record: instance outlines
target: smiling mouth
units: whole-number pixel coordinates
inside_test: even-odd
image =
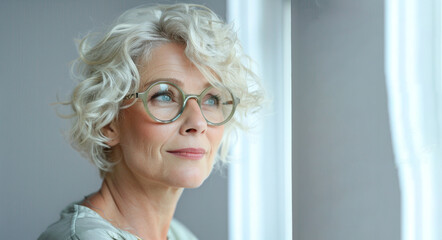
[[[179,149],[167,151],[167,152],[172,154],[181,158],[194,160],[198,160],[203,158],[205,156],[206,152],[204,149],[200,148],[182,148],[184,149]]]

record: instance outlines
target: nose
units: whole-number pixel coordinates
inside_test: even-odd
[[[184,135],[195,134],[205,133],[205,130],[206,132],[208,126],[206,121],[203,115],[196,99],[192,98],[187,100],[187,102],[183,112],[180,118],[183,118],[183,123],[180,129],[180,133]]]

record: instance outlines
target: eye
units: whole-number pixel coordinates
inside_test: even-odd
[[[172,102],[173,100],[173,94],[167,91],[162,91],[154,94],[151,98],[151,100],[160,102],[165,103]]]
[[[215,95],[207,95],[203,103],[204,105],[216,107],[218,106],[220,101],[219,102],[219,97]]]

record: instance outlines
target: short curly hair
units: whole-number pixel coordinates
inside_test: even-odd
[[[73,119],[69,135],[72,146],[98,167],[102,177],[107,172],[111,171],[114,163],[108,160],[107,153],[112,149],[105,143],[110,140],[102,133],[102,129],[118,117],[120,109],[128,106],[123,105],[124,96],[138,91],[140,83],[140,77],[137,64],[148,59],[153,48],[165,43],[180,43],[185,45],[185,54],[188,58],[210,82],[220,81],[232,91],[241,100],[234,117],[225,126],[225,130],[216,162],[226,163],[232,130],[245,126],[244,120],[248,112],[258,109],[263,99],[262,89],[258,77],[250,70],[250,58],[244,54],[232,25],[226,24],[213,12],[205,6],[190,4],[175,4],[133,8],[123,13],[105,34],[89,34],[81,40],[78,47],[79,55],[72,67],[72,76],[79,81],[72,94],[71,98],[66,104],[71,106],[73,113],[67,117]]]

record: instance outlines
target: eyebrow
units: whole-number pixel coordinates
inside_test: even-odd
[[[176,85],[181,88],[183,88],[184,82],[184,81],[174,78],[158,78],[151,81],[146,82],[143,86],[142,91],[144,91],[149,87],[157,82],[164,81],[170,82]],[[208,87],[212,85],[210,82],[206,82],[208,83],[204,85],[206,86],[204,87]]]
[[[157,78],[157,79],[150,81],[149,81],[144,84],[142,89],[145,90],[150,86],[156,83],[157,82],[163,81],[167,81],[177,85],[177,86],[182,87],[183,83],[182,81],[175,78]]]

